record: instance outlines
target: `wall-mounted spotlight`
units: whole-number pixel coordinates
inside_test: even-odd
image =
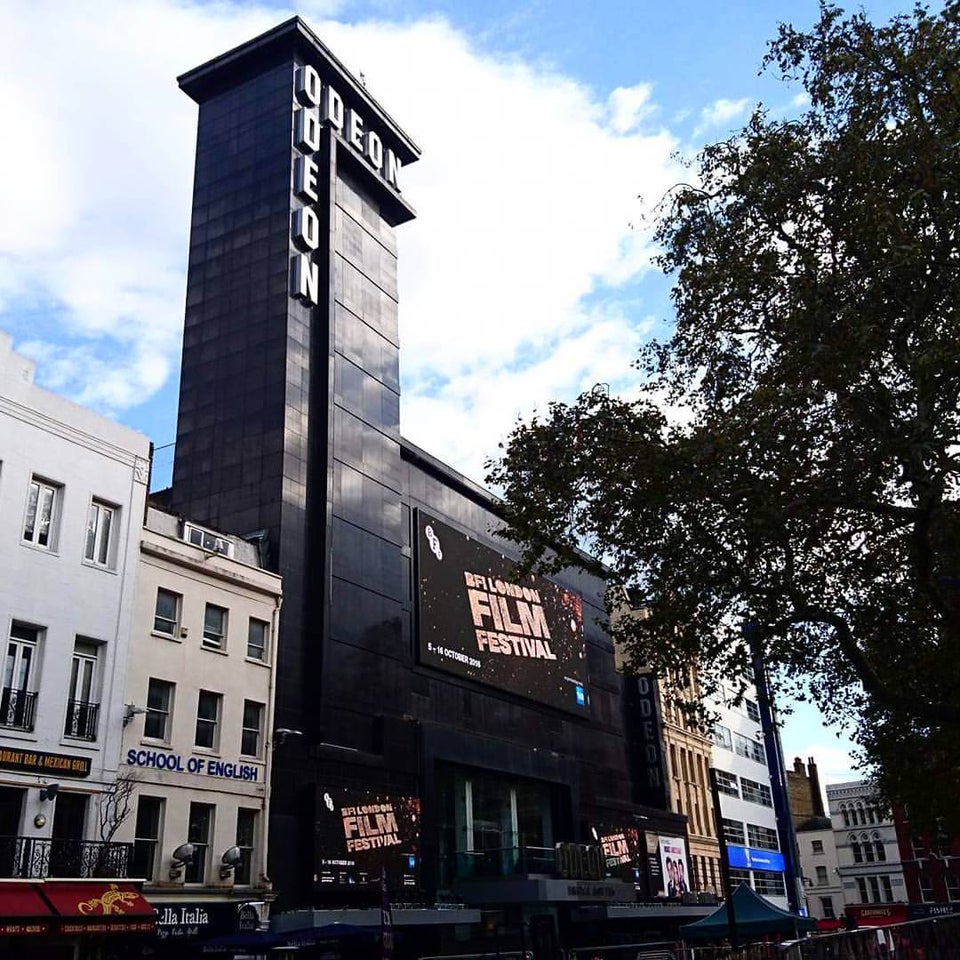
[[[196,849],[192,843],[183,843],[174,850],[171,856],[171,867],[169,873],[170,880],[179,880],[185,867],[192,863]]]
[[[123,717],[123,726],[125,727],[132,721],[134,717],[141,714],[145,714],[148,712],[146,708],[136,706],[135,704],[130,703],[125,705]]]
[[[224,853],[221,858],[220,879],[225,880],[229,878],[234,870],[242,863],[243,856],[239,846],[230,846]]]
[[[59,783],[53,783],[43,786],[40,790],[39,797],[41,801],[53,800],[56,796],[60,787]]]

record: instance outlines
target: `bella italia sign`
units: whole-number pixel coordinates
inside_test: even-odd
[[[291,260],[291,291],[294,296],[312,305],[319,303],[319,266],[312,258],[320,243],[320,221],[313,205],[319,202],[319,167],[312,157],[321,146],[321,130],[325,124],[332,126],[351,148],[358,153],[389,186],[399,192],[398,178],[401,165],[396,153],[384,146],[380,137],[374,130],[366,128],[364,119],[356,110],[345,108],[342,98],[331,85],[323,83],[315,69],[308,65],[296,69],[295,77],[294,145],[298,153],[294,162],[293,178],[294,212],[292,223],[292,241],[298,251]]]

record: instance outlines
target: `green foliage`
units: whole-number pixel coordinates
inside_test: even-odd
[[[746,619],[760,626],[766,656],[789,691],[809,690],[829,720],[854,719],[869,759],[883,766],[880,782],[890,798],[904,795],[903,773],[887,754],[935,741],[922,762],[942,765],[945,778],[960,767],[960,523],[957,498],[960,443],[960,4],[952,2],[934,16],[921,7],[880,27],[824,3],[818,24],[807,34],[783,25],[766,58],[767,67],[804,84],[810,106],[798,120],[777,120],[758,109],[737,137],[706,147],[695,161],[695,184],[677,186],[663,202],[658,220],[659,266],[674,278],[675,326],[669,340],[648,344],[637,362],[639,398],[625,401],[595,390],[515,427],[487,478],[505,494],[510,537],[523,544],[528,563],[584,562],[579,546],[604,559],[614,584],[635,585],[649,600],[650,618],[624,618],[615,626],[634,664],[653,664],[662,674],[696,660],[707,688],[721,676],[737,677],[749,664],[738,627]]]

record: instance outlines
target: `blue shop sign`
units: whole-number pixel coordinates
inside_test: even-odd
[[[728,844],[727,849],[728,859],[730,866],[735,868],[764,870],[784,873],[785,866],[782,854],[775,851],[758,849]]]

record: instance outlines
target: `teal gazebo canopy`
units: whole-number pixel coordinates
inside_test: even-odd
[[[738,940],[745,940],[769,934],[791,934],[795,936],[816,929],[816,920],[804,917],[780,909],[756,893],[747,884],[740,884],[732,895],[735,927]],[[683,940],[718,940],[731,938],[727,905],[723,904],[712,913],[698,921],[681,926],[680,931]]]

